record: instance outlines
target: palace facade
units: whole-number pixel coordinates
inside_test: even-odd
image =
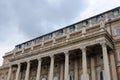
[[[44,35],[28,41],[20,44],[16,45],[14,49],[3,56],[4,60],[2,65],[0,68],[0,80],[120,80],[120,7],[118,7],[100,14],[89,18],[84,20],[68,26],[50,33]]]

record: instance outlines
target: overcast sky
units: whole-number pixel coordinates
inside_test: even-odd
[[[67,25],[73,24],[75,22],[85,19],[89,17],[100,13],[114,8],[120,6],[120,0],[0,0],[0,66],[2,63],[2,57],[6,51],[7,52],[10,51],[18,44],[34,38],[47,33],[55,30],[66,26]]]

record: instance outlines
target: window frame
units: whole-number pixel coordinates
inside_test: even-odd
[[[98,80],[102,80],[100,78],[100,74],[102,71],[103,75],[103,80],[106,80],[105,72],[102,68],[102,70],[100,70],[98,76]]]

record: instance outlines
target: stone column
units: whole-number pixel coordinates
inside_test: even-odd
[[[105,73],[105,76],[107,80],[111,80],[110,71],[109,62],[107,50],[107,47],[105,43],[101,43],[103,55],[103,60]]]
[[[87,68],[87,61],[86,52],[86,48],[84,46],[82,49],[82,66],[83,76],[83,80],[90,80],[88,79]]]
[[[65,52],[65,71],[64,76],[64,80],[68,80],[69,74],[69,53],[67,52]]]
[[[10,80],[12,71],[12,64],[9,69],[8,76],[7,80]]]
[[[51,61],[50,66],[49,79],[49,80],[53,80],[54,72],[54,55],[50,55]]]
[[[61,63],[60,70],[60,80],[65,80],[63,79],[64,73],[64,72],[63,68],[64,70],[63,63]]]
[[[20,71],[21,67],[21,64],[19,62],[18,67],[16,74],[15,80],[18,80],[19,78]]]
[[[30,70],[30,61],[27,61],[27,67],[25,76],[25,80],[29,80],[29,76]]]
[[[91,80],[96,80],[96,76],[95,69],[95,64],[94,57],[91,56]]]
[[[74,80],[78,80],[78,63],[76,59],[74,62],[74,76],[75,74],[74,79]]]
[[[42,58],[38,59],[38,64],[37,75],[36,80],[40,80],[40,76],[41,68],[41,59]]]
[[[112,80],[118,80],[116,67],[116,65],[115,61],[116,63],[114,53],[113,51],[110,51],[110,58],[111,70],[112,76]]]

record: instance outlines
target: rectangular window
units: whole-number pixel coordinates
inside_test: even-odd
[[[119,10],[114,10],[116,11],[113,11],[114,16],[117,16],[119,14]]]
[[[120,27],[116,27],[115,29],[115,33],[116,35],[120,35]]]
[[[58,36],[59,36],[63,34],[63,29],[60,30],[55,33],[57,37]]]
[[[44,40],[51,39],[52,38],[52,34],[49,34],[44,36]]]
[[[69,31],[71,32],[75,30],[75,25],[73,25],[69,27]]]
[[[35,43],[40,43],[42,41],[42,37],[35,39]]]
[[[120,62],[120,48],[118,51],[118,59]]]

